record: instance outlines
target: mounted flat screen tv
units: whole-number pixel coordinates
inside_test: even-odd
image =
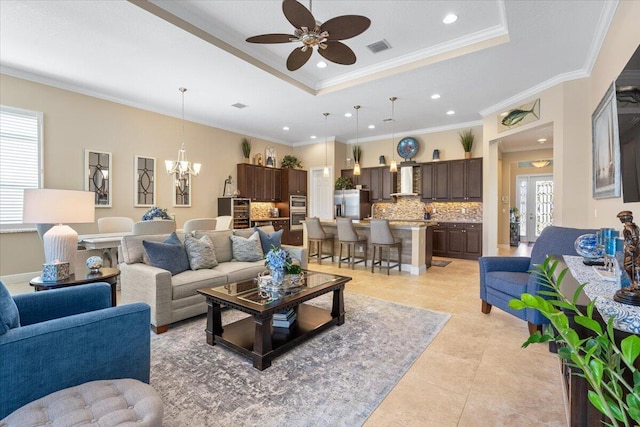
[[[616,81],[616,101],[619,134],[623,199],[624,203],[640,201],[640,46],[633,55]]]

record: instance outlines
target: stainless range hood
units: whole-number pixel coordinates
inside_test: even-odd
[[[401,197],[406,196],[417,196],[418,194],[414,192],[413,185],[413,166],[404,166],[399,168],[401,169],[399,174],[401,191],[398,193],[392,193],[391,196]]]

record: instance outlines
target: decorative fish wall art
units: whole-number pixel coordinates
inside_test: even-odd
[[[518,107],[505,112],[498,116],[497,120],[498,122],[498,132],[502,132],[540,119],[540,100],[539,98],[530,103],[524,104]]]

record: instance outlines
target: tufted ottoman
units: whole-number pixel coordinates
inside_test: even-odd
[[[0,422],[0,427],[14,427],[47,426],[59,427],[70,426],[93,426],[100,427],[123,426],[141,426],[158,427],[162,426],[163,410],[163,403],[157,392],[149,385],[134,379],[118,379],[116,380],[102,380],[89,382],[52,393],[28,404],[13,412]]]

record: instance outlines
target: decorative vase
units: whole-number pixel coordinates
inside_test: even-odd
[[[246,157],[248,158],[244,158],[244,163],[247,164],[251,164],[251,162],[250,158]]]
[[[280,285],[284,282],[285,272],[284,268],[276,268],[271,270],[271,279],[272,285]]]
[[[467,159],[472,158],[472,153],[470,152],[465,152],[464,154],[464,158]]]
[[[92,274],[98,273],[103,264],[103,261],[101,257],[97,256],[90,256],[86,261],[86,265]]]
[[[589,261],[596,260],[604,256],[604,251],[602,246],[598,244],[598,240],[596,234],[585,234],[578,237],[574,244],[577,254]]]
[[[435,149],[433,150],[432,159],[433,161],[437,161],[440,160],[440,153],[439,149]]]

